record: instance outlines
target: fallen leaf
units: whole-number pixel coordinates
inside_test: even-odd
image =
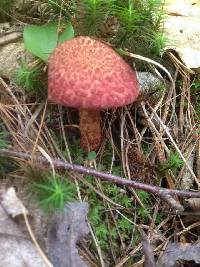
[[[170,14],[174,16],[176,15],[179,16],[184,16],[199,17],[200,11],[200,1],[198,0],[194,1],[196,0],[190,1],[192,0],[166,0],[165,3],[165,10]]]
[[[43,260],[40,256],[35,247],[26,235],[22,233],[17,225],[9,216],[4,209],[0,203],[0,205],[0,248],[0,267],[25,267],[23,266],[32,267],[47,267]]]
[[[86,263],[80,258],[76,245],[77,241],[83,236],[89,233],[89,230],[86,218],[88,210],[88,203],[84,202],[85,203],[80,203],[69,203],[65,208],[63,212],[55,215],[52,220],[48,233],[48,251],[49,257],[54,266],[55,267],[87,267]]]
[[[19,215],[23,214],[23,208],[26,213],[28,213],[28,212],[24,207],[21,201],[16,195],[15,191],[13,187],[10,187],[7,191],[1,194],[2,199],[1,203],[4,208],[8,214],[9,216],[10,214],[13,218]]]
[[[158,267],[175,267],[176,265],[175,266],[176,261],[194,261],[194,262],[199,264],[200,262],[200,252],[199,254],[200,248],[200,243],[193,244],[187,243],[169,243],[167,247],[162,256],[158,259],[157,264]]]
[[[164,23],[164,27],[166,36],[168,40],[168,44],[165,49],[171,49],[175,50],[179,55],[182,60],[188,68],[200,68],[200,1],[176,0],[166,0],[165,10],[167,11],[168,15]]]

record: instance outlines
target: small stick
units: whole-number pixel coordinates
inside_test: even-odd
[[[103,172],[90,168],[81,166],[81,165],[72,164],[66,161],[58,159],[52,159],[52,162],[57,169],[66,169],[88,175],[94,176],[112,183],[121,185],[128,186],[148,192],[157,195],[162,198],[163,196],[163,192],[170,195],[175,196],[191,198],[191,197],[196,198],[200,198],[200,192],[196,192],[184,190],[168,189],[167,189],[160,187],[147,184],[141,183],[118,176]],[[14,151],[6,149],[0,149],[0,156],[4,156],[22,159],[27,160],[31,160],[32,158],[31,154],[27,153]],[[40,162],[46,165],[49,165],[49,163],[45,157],[41,156],[37,156],[36,159]]]

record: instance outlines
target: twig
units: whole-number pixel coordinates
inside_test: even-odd
[[[200,192],[195,192],[183,190],[167,189],[156,186],[151,185],[137,182],[133,180],[126,179],[122,177],[99,171],[95,170],[91,168],[84,167],[80,165],[72,164],[66,161],[58,159],[52,159],[52,162],[57,169],[66,169],[84,174],[89,175],[96,177],[98,177],[103,180],[117,184],[128,186],[145,191],[146,191],[159,196],[163,196],[163,191],[167,194],[174,196],[185,197],[191,198],[192,197],[200,198]],[[30,160],[32,159],[31,154],[27,153],[14,151],[6,149],[0,149],[0,156],[4,156],[22,159],[26,160]],[[45,157],[40,156],[36,156],[36,159],[41,163],[48,165],[49,163]]]

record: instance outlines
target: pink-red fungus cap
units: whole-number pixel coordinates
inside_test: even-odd
[[[102,109],[113,108],[129,104],[135,100],[139,93],[139,86],[137,81],[135,72],[131,68],[112,48],[105,44],[89,37],[80,36],[67,41],[57,47],[54,51],[49,60],[48,77],[48,98],[52,101],[69,107],[93,109]]]

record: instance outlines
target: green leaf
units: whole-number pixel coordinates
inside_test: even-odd
[[[25,48],[29,51],[34,55],[40,58],[44,61],[47,61],[49,56],[53,51],[57,45],[61,43],[74,37],[74,30],[71,24],[72,23],[63,23],[59,24],[56,22],[50,22],[49,24],[41,25],[42,26],[34,25],[29,25],[25,27],[23,35],[25,46]]]
[[[88,160],[92,160],[96,158],[96,152],[94,151],[92,151],[88,153]]]

